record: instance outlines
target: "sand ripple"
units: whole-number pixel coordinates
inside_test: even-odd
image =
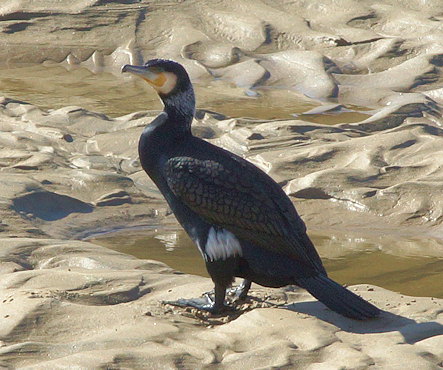
[[[293,90],[310,97],[318,107],[289,120],[257,120],[227,117],[199,109],[194,133],[248,158],[278,180],[295,202],[310,228],[344,230],[386,230],[394,241],[397,234],[441,236],[443,217],[442,165],[443,37],[441,0],[418,1],[267,1],[159,2],[75,0],[68,3],[49,1],[9,1],[0,6],[2,49],[0,63],[43,63],[117,74],[124,63],[139,63],[151,57],[173,58],[184,64],[195,81],[225,80],[250,97],[269,89]],[[395,368],[434,369],[443,365],[443,300],[409,297],[367,285],[351,287],[386,311],[381,319],[361,324],[337,316],[303,291],[254,289],[253,298],[228,317],[217,318],[159,305],[159,300],[196,296],[212,287],[208,279],[178,273],[156,261],[140,260],[85,242],[66,240],[116,228],[175,223],[160,194],[141,170],[135,146],[142,129],[158,112],[141,112],[115,118],[74,106],[49,111],[6,97],[0,100],[0,228],[4,237],[0,241],[1,298],[0,363],[3,367],[66,368],[76,365],[82,368],[197,368],[214,366],[228,369],[273,367],[322,368]],[[348,109],[365,110],[369,118],[358,122],[327,125],[312,122],[314,116],[344,112]],[[392,249],[401,254],[406,250],[394,243]],[[407,249],[420,255],[415,243]]]
[[[75,365],[84,368],[111,367],[146,368],[146,364],[155,364],[155,368],[180,366],[186,368],[194,368],[212,364],[229,369],[296,365],[302,368],[351,366],[364,368],[368,366],[389,367],[401,367],[406,359],[413,368],[433,369],[443,356],[441,343],[443,338],[443,299],[404,297],[380,288],[364,285],[352,288],[381,307],[391,311],[378,320],[362,323],[346,319],[328,310],[303,291],[255,289],[251,300],[242,306],[232,318],[199,318],[193,313],[160,305],[159,300],[194,295],[210,287],[209,279],[173,273],[168,267],[158,262],[136,259],[86,242],[39,239],[20,238],[16,239],[1,239],[2,280],[0,286],[2,326],[0,351],[2,366],[38,368],[63,368]]]

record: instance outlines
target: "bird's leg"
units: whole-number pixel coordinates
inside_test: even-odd
[[[244,279],[241,284],[235,287],[233,287],[227,290],[227,294],[233,297],[237,299],[235,300],[244,300],[246,297],[251,286],[252,281],[245,279]]]
[[[239,285],[234,287],[230,287],[226,289],[226,294],[229,298],[228,302],[240,301],[244,300],[246,298],[252,283],[252,282],[246,279],[244,279]],[[213,288],[212,290],[204,293],[203,295],[205,296],[212,301],[214,296],[215,291]]]
[[[205,293],[203,297],[186,299],[179,299],[175,301],[163,301],[163,304],[168,304],[181,307],[193,307],[203,311],[206,311],[214,314],[218,314],[223,312],[229,307],[224,304],[224,300],[225,302],[226,287],[222,285],[215,284],[215,296],[213,300],[209,293]]]
[[[236,301],[240,301],[245,299],[246,298],[252,283],[252,282],[246,279],[244,279],[238,286],[232,287],[226,289],[226,295],[230,298],[229,302]],[[208,296],[208,299],[214,300],[211,298],[214,297],[215,290],[213,288],[212,290],[204,293],[205,296]]]
[[[215,292],[215,296],[213,306],[213,313],[220,313],[224,311],[229,307],[225,305],[226,287],[222,285],[220,285],[216,283],[214,288]]]

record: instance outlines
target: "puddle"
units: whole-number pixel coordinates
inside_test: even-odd
[[[341,283],[351,284],[366,283],[373,284],[408,295],[443,297],[443,253],[426,252],[430,244],[432,250],[443,251],[443,247],[439,241],[431,242],[401,238],[383,240],[379,238],[363,238],[359,236],[332,236],[313,232],[312,237],[332,277]],[[0,67],[0,95],[28,102],[44,109],[54,109],[74,105],[115,117],[137,111],[158,109],[162,107],[155,92],[143,81],[109,73],[94,73],[84,68],[68,70],[62,66],[28,65],[30,66]],[[293,118],[318,107],[319,103],[292,91],[266,89],[260,90],[260,96],[247,96],[244,90],[219,81],[200,81],[195,84],[198,107],[215,111],[233,117],[249,117],[261,119],[278,119]],[[161,260],[174,268],[188,273],[207,276],[204,264],[197,249],[182,231],[161,229],[156,231],[148,230],[128,232],[103,235],[92,240],[96,243],[140,258]],[[301,116],[303,120],[325,124],[357,122],[368,117],[361,109],[349,107],[345,112],[309,114]]]
[[[132,78],[124,75],[107,73],[94,73],[85,68],[77,68],[69,70],[59,65],[44,66],[40,65],[18,66],[8,68],[0,66],[0,95],[31,103],[43,109],[55,109],[72,105],[116,117],[137,111],[162,109],[162,105],[153,89],[140,79]],[[259,91],[259,96],[247,96],[244,89],[236,87],[221,80],[210,80],[194,83],[197,99],[197,107],[218,112],[231,117],[249,117],[259,119],[275,119],[290,118],[317,107],[319,103],[293,91],[288,90],[264,89]],[[352,111],[332,115],[328,114],[313,114],[302,118],[309,121],[326,124],[357,122],[368,117],[364,112]]]
[[[309,233],[322,258],[329,275],[338,282],[349,285],[366,283],[375,285],[407,295],[416,296],[429,296],[443,298],[443,254],[443,242],[433,239],[404,239],[385,237],[370,238],[336,234],[332,236],[318,233]],[[208,277],[202,257],[192,242],[183,230],[167,229],[154,229],[150,230],[138,230],[119,232],[98,236],[88,241],[143,259],[152,259],[161,261],[178,270],[184,272]],[[395,239],[397,245],[411,245],[415,248],[402,251],[391,241]],[[416,255],[415,250],[420,251],[425,257]]]

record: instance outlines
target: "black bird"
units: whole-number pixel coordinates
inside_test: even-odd
[[[164,111],[144,129],[139,142],[139,155],[143,168],[162,193],[179,222],[197,246],[205,261],[207,269],[215,285],[215,298],[181,299],[171,303],[182,306],[191,306],[215,313],[224,311],[226,289],[230,287],[235,277],[245,278],[237,291],[239,297],[244,299],[252,282],[269,287],[279,287],[294,284],[305,289],[331,309],[345,316],[355,319],[373,318],[379,315],[379,309],[335,282],[328,277],[317,251],[306,233],[306,227],[289,198],[273,179],[245,159],[192,135],[191,126],[195,111],[195,100],[193,88],[188,75],[183,66],[171,60],[154,59],[141,66],[125,65],[121,72],[130,72],[146,80],[157,92],[164,104]]]

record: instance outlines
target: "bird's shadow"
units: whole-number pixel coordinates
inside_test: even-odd
[[[406,343],[413,344],[427,338],[443,334],[443,325],[435,321],[423,322],[421,323],[409,318],[386,311],[382,311],[379,317],[362,321],[350,319],[342,316],[328,309],[321,303],[317,301],[310,301],[306,302],[298,302],[280,306],[281,309],[285,309],[296,312],[307,314],[334,325],[344,331],[359,334],[368,334],[394,332],[397,331],[403,336]]]

